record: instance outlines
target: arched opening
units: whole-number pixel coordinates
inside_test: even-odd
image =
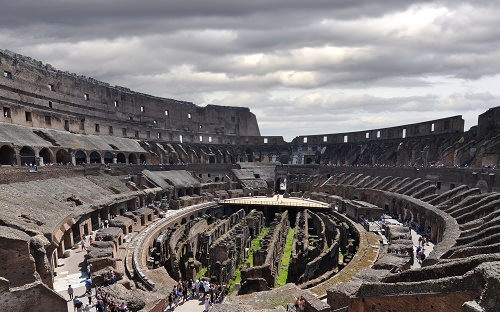
[[[137,156],[135,154],[131,153],[130,155],[129,153],[129,164],[137,164]]]
[[[279,156],[279,162],[282,164],[288,164],[289,162],[289,155],[285,154],[283,154]]]
[[[216,161],[215,156],[210,156],[209,159],[209,163],[212,164],[216,163]]]
[[[75,161],[76,165],[86,164],[86,155],[84,151],[78,150],[75,154]]]
[[[16,163],[15,151],[14,150],[12,147],[5,145],[0,148],[0,165],[15,165]]]
[[[52,162],[52,155],[49,149],[47,148],[42,148],[39,153],[39,155],[42,159],[44,164],[48,164]]]
[[[35,165],[35,154],[32,148],[25,146],[20,150],[21,164],[26,165],[24,164],[28,164]]]
[[[252,150],[248,148],[245,152],[247,156],[247,161],[249,162],[253,162],[254,160],[253,154]]]
[[[147,163],[146,156],[144,154],[140,154],[139,159],[140,159],[140,163],[142,164],[146,164]]]
[[[101,163],[101,158],[100,154],[96,151],[95,151],[91,152],[91,153],[89,157],[90,157],[90,162],[91,164],[96,163]]]
[[[312,164],[313,162],[313,161],[312,157],[306,157],[305,162],[304,160],[305,164]]]
[[[61,149],[62,150],[57,151],[56,156],[56,163],[61,164],[67,164],[71,162],[71,156],[69,152],[65,150]]]
[[[104,163],[107,164],[108,164],[113,162],[113,154],[110,152],[105,152],[104,155]]]
[[[122,153],[118,153],[117,156],[117,163],[121,164],[125,164],[126,163],[126,159],[124,154]]]
[[[214,182],[219,182],[220,180],[220,178],[219,177],[215,177]]]

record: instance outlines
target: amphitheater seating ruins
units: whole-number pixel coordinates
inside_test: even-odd
[[[212,311],[260,310],[281,311],[298,296],[305,296],[305,311],[497,311],[500,307],[500,180],[495,178],[500,160],[500,107],[491,108],[479,116],[477,125],[465,132],[461,115],[394,127],[343,133],[299,136],[287,143],[282,137],[261,137],[256,118],[248,108],[213,106],[199,107],[192,103],[156,97],[55,69],[49,65],[9,51],[0,50],[0,175],[0,306],[3,311],[66,311],[67,297],[54,289],[57,268],[80,249],[80,242],[90,235],[95,239],[86,250],[84,264],[91,264],[94,285],[109,285],[109,271],[119,280],[106,290],[134,311],[164,311],[167,291],[180,279],[195,279],[206,269],[205,279],[229,285],[237,274],[242,278],[224,302],[213,306]],[[277,287],[278,273],[283,262],[289,231],[293,231],[286,285]],[[426,248],[425,259],[416,259],[416,246]],[[261,237],[258,248],[251,246],[256,237]],[[239,202],[227,199],[246,199]]]

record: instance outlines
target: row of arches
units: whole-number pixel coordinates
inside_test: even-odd
[[[87,151],[81,150],[71,151],[73,150],[60,149],[55,152],[50,149],[45,147],[40,149],[36,149],[28,146],[19,147],[15,147],[11,145],[0,146],[0,165],[39,165],[55,163],[60,164],[69,164],[78,165],[90,163],[91,164],[109,164],[113,163],[124,164],[143,164],[147,162],[147,156],[143,153],[139,154],[122,152],[114,153],[107,151]]]

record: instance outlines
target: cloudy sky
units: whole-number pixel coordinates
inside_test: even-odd
[[[29,56],[62,70],[85,75],[110,83],[153,95],[191,101],[201,106],[212,104],[248,107],[256,114],[262,135],[281,135],[290,140],[297,135],[334,133],[379,128],[423,121],[461,114],[466,122],[466,130],[477,123],[477,115],[500,104],[500,2],[494,0],[454,1],[368,0],[254,0],[250,1],[220,0],[172,0],[168,1],[134,0],[14,0],[2,3],[0,23],[0,48]]]

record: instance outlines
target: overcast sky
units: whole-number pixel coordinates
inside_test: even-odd
[[[253,0],[249,1],[223,0],[172,0],[168,1],[134,0],[13,0],[2,3],[0,23],[0,47],[51,64],[58,69],[88,76],[112,84],[153,95],[194,102],[201,106],[211,104],[249,107],[257,117],[262,135],[283,135],[287,141],[298,135],[334,133],[372,129],[423,121],[461,114],[466,122],[466,130],[477,123],[477,115],[500,103],[500,2],[492,0],[459,1],[362,0]]]

